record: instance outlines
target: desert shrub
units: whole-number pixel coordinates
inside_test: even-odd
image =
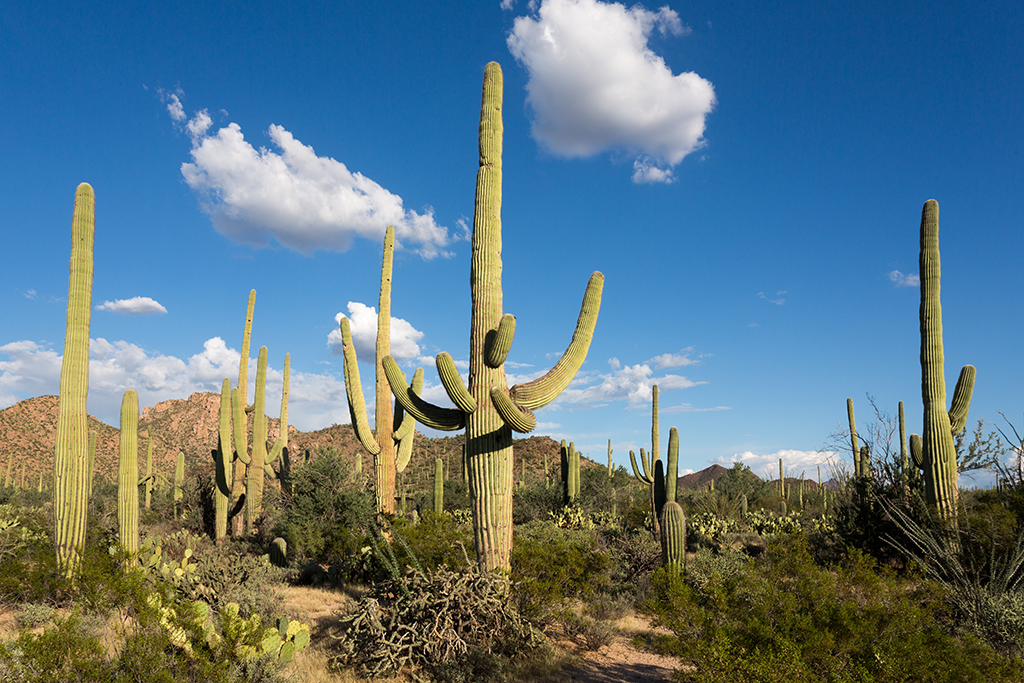
[[[704,589],[711,584],[720,584],[740,576],[747,569],[750,557],[744,553],[727,550],[718,553],[708,549],[700,549],[686,562],[685,580],[688,585],[698,589]]]
[[[610,586],[607,590],[612,595],[626,598],[632,601],[646,587],[647,579],[651,573],[661,565],[661,545],[651,532],[641,528],[599,527],[596,531],[597,546],[608,554],[610,565],[609,574]]]
[[[41,603],[25,603],[15,615],[15,620],[19,628],[34,628],[50,622],[53,618],[56,610],[50,605]]]
[[[534,522],[515,529],[511,561],[513,586],[512,597],[521,614],[526,618],[543,622],[549,620],[553,612],[561,607],[567,599],[588,598],[598,591],[608,591],[611,587],[612,563],[608,553],[599,549],[595,532],[585,530],[563,529],[549,522]]]
[[[555,478],[549,487],[544,481],[536,481],[513,489],[513,524],[520,525],[535,521],[548,519],[549,513],[556,511],[562,507],[564,499],[560,483]]]
[[[339,564],[365,546],[364,539],[368,523],[374,516],[374,505],[371,493],[348,486],[351,475],[351,464],[344,461],[336,449],[322,449],[314,459],[295,467],[292,474],[291,495],[282,501],[283,509],[276,523],[270,532],[270,538],[280,536],[285,539],[294,557],[329,565]]]
[[[472,524],[456,524],[449,513],[436,514],[431,510],[426,510],[418,524],[396,524],[395,529],[405,541],[405,547],[394,547],[396,555],[403,567],[413,565],[409,552],[418,559],[424,569],[429,571],[445,565],[451,569],[465,569],[467,565],[466,557],[467,552],[472,556],[474,544]]]
[[[452,680],[453,671],[468,675],[467,680],[478,680],[498,668],[495,659],[511,659],[540,645],[543,639],[518,613],[509,597],[510,585],[507,578],[498,573],[482,574],[476,571],[451,570],[443,566],[426,574],[412,567],[402,576],[375,584],[368,595],[361,599],[351,614],[340,621],[337,662],[373,677],[395,673],[406,667],[423,671],[436,680]]]
[[[934,600],[935,584],[902,582],[888,572],[878,573],[872,558],[853,550],[845,563],[827,570],[815,565],[804,538],[796,535],[771,546],[766,554],[750,562],[747,569],[729,576],[714,575],[701,589],[661,570],[653,578],[655,598],[648,603],[658,622],[670,628],[675,635],[659,638],[659,648],[695,666],[680,673],[681,680],[703,683],[733,681],[958,681],[1019,680],[1024,673],[1020,660],[1005,659],[973,638],[955,638],[942,628]]]
[[[891,540],[894,547],[922,567],[926,574],[944,588],[944,602],[948,605],[952,622],[957,630],[970,632],[1001,652],[1016,655],[1024,654],[1024,532],[1017,536],[1011,545],[1007,546],[1008,539],[990,528],[977,530],[971,525],[971,516],[966,516],[958,530],[942,524],[921,525],[900,511],[892,508],[889,513],[902,532],[901,541]]]

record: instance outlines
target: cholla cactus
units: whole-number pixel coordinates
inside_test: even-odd
[[[478,564],[482,570],[509,569],[512,538],[513,449],[512,432],[528,433],[537,426],[534,411],[550,403],[566,388],[586,358],[598,314],[604,276],[597,272],[591,276],[571,343],[552,370],[534,381],[508,388],[504,364],[515,334],[516,317],[503,311],[501,281],[501,232],[502,74],[499,65],[491,62],[485,69],[479,133],[479,166],[472,237],[471,284],[472,311],[468,387],[464,385],[450,354],[440,353],[436,360],[441,382],[457,408],[445,409],[428,404],[410,391],[397,364],[390,356],[384,359],[384,369],[393,392],[406,410],[420,422],[435,429],[448,430],[466,429],[467,459],[469,467],[469,486],[474,515],[475,542]]]

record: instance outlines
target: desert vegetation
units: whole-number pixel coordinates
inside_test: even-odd
[[[502,310],[500,273],[501,71],[494,63],[485,71],[473,250],[473,313],[468,384],[445,352],[436,357],[439,376],[455,408],[436,407],[421,400],[422,372],[409,381],[390,357],[386,325],[392,266],[386,237],[377,346],[375,430],[369,426],[347,320],[342,323],[352,421],[345,450],[330,437],[313,444],[287,426],[288,355],[279,422],[266,417],[267,348],[258,351],[255,397],[250,405],[245,392],[255,292],[249,294],[239,375],[209,400],[201,439],[153,464],[153,442],[174,443],[169,411],[140,421],[136,392],[126,392],[119,426],[117,464],[102,456],[97,434],[110,443],[112,428],[93,425],[85,413],[93,190],[83,184],[76,200],[65,363],[54,423],[53,470],[33,487],[23,473],[31,452],[8,457],[0,496],[0,678],[10,681],[352,681],[373,679],[451,681],[571,681],[565,669],[627,633],[634,647],[672,656],[679,681],[1024,681],[1024,485],[1019,468],[1000,472],[1000,487],[961,491],[957,475],[964,467],[1000,466],[1008,448],[979,424],[972,441],[966,430],[975,369],[966,365],[947,407],[943,375],[936,203],[926,203],[921,220],[923,437],[905,435],[902,403],[895,423],[877,409],[870,427],[858,429],[852,400],[847,403],[848,429],[838,436],[850,453],[852,472],[836,460],[816,479],[788,476],[781,460],[778,480],[764,481],[742,463],[679,477],[680,433],[671,426],[662,459],[657,386],[653,391],[650,450],[630,454],[631,472],[614,465],[609,441],[606,465],[583,457],[572,441],[512,437],[536,429],[535,414],[567,386],[585,359],[600,307],[603,275],[591,276],[569,348],[548,374],[508,388],[503,368],[514,338],[516,318]],[[2,424],[24,425],[25,444],[47,439],[23,405],[11,408]],[[428,439],[415,431],[415,423],[463,433],[454,438]],[[140,471],[140,437],[146,438],[146,466]]]

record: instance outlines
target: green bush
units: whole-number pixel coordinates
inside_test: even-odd
[[[512,596],[519,611],[526,618],[541,622],[549,620],[555,611],[561,607],[566,599],[587,598],[599,591],[608,592],[612,585],[611,574],[613,565],[607,552],[598,549],[595,531],[563,529],[550,522],[533,522],[516,528],[511,557],[513,587]]]
[[[647,604],[659,623],[669,627],[675,635],[659,638],[659,649],[694,665],[679,674],[680,680],[702,683],[733,681],[791,681],[795,683],[825,681],[957,681],[1020,680],[1024,673],[1020,660],[1004,658],[972,637],[956,638],[948,634],[939,622],[934,584],[902,582],[889,573],[877,573],[873,559],[853,550],[846,563],[828,570],[815,566],[804,538],[796,535],[771,546],[766,554],[750,562],[747,569],[728,576],[713,574],[700,589],[678,577],[659,570],[653,578],[655,598]]]

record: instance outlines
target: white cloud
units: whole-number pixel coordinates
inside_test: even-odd
[[[374,363],[376,355],[377,315],[376,308],[357,302],[348,302],[347,306],[351,332],[357,356],[363,362]],[[392,316],[390,333],[391,355],[397,360],[413,359],[420,357],[420,348],[417,343],[425,334],[416,329],[406,320]],[[335,355],[343,355],[341,331],[337,327],[328,334],[328,344]],[[345,315],[340,312],[335,317],[336,322],[340,325],[341,320]]]
[[[787,293],[784,289],[781,291],[777,292],[775,300],[761,292],[760,291],[757,295],[758,298],[768,301],[770,303],[781,306],[785,303],[785,298],[781,296]]]
[[[920,286],[920,279],[918,274],[904,274],[898,270],[893,270],[888,273],[888,278],[898,287],[916,287]]]
[[[533,113],[532,135],[541,145],[556,154],[569,157],[584,157],[610,150],[624,150],[639,157],[634,165],[633,182],[672,182],[672,170],[687,154],[704,145],[705,118],[716,103],[712,84],[691,71],[674,75],[662,58],[651,50],[647,41],[653,31],[678,36],[689,33],[676,12],[666,6],[653,13],[637,4],[628,9],[623,5],[595,0],[543,0],[538,8],[531,2],[531,15],[516,18],[506,42],[512,54],[529,73],[527,101]]]
[[[507,11],[513,9],[515,4],[515,0],[501,0],[500,4],[500,8]]]
[[[693,352],[693,347],[687,347],[678,354],[674,354],[670,353],[662,354],[646,361],[646,363],[654,365],[655,368],[660,369],[671,367],[678,367],[696,364],[701,360],[690,358],[689,354]]]
[[[704,412],[714,412],[727,410],[731,410],[731,407],[725,406],[718,406],[706,408],[698,408],[689,403],[686,403],[675,406],[670,406],[662,408],[659,404],[659,412],[667,414]]]
[[[736,454],[729,458],[722,456],[709,460],[713,464],[718,464],[729,467],[735,462],[743,462],[756,474],[764,479],[778,479],[779,458],[782,458],[785,476],[799,478],[802,472],[807,478],[817,480],[817,467],[821,466],[821,478],[827,481],[833,476],[833,464],[836,460],[836,454],[830,451],[805,451],[784,449],[774,453],[761,455],[748,451]]]
[[[611,358],[608,362],[611,372],[594,376],[587,373],[579,373],[575,379],[556,401],[563,404],[603,404],[610,401],[625,400],[631,406],[651,401],[653,385],[658,384],[660,393],[678,389],[683,389],[707,383],[703,381],[694,381],[680,375],[668,374],[656,377],[650,361],[630,366],[622,364],[617,358]]]
[[[96,310],[107,311],[119,314],[130,315],[166,314],[167,311],[165,307],[151,298],[137,296],[132,298],[122,300],[108,301],[96,306]]]
[[[235,241],[261,247],[275,241],[286,247],[308,255],[319,249],[341,251],[349,249],[355,236],[380,242],[388,224],[396,226],[396,247],[418,252],[425,259],[451,255],[443,248],[451,242],[446,228],[438,225],[429,206],[423,213],[405,209],[402,198],[335,159],[317,156],[312,147],[304,145],[280,125],[270,125],[268,134],[277,151],[262,147],[257,150],[244,137],[240,126],[234,122],[213,132],[213,121],[206,110],[200,111],[184,125],[192,140],[191,163],[182,163],[181,172],[190,188],[195,192],[217,231]],[[177,114],[180,101],[174,94],[168,108],[172,118],[180,124]]]
[[[224,377],[237,378],[240,353],[228,347],[220,337],[205,341],[202,351],[185,360],[148,351],[132,343],[99,338],[90,340],[90,379],[88,411],[107,423],[117,426],[123,392],[131,387],[138,392],[140,404],[151,406],[163,400],[188,397],[192,392],[219,391]],[[25,398],[58,393],[62,357],[52,350],[32,341],[19,341],[0,346],[0,352],[10,360],[0,362],[0,407],[5,407]],[[290,422],[303,430],[317,429],[333,423],[348,422],[348,410],[343,381],[331,375],[298,372],[293,370],[290,377],[289,408]],[[267,415],[275,416],[280,402],[283,374],[268,363],[267,396]],[[256,358],[250,358],[248,396],[254,395]]]
[[[171,94],[166,97],[166,104],[167,110],[172,120],[179,123],[185,120],[186,117],[183,106],[177,94]]]

